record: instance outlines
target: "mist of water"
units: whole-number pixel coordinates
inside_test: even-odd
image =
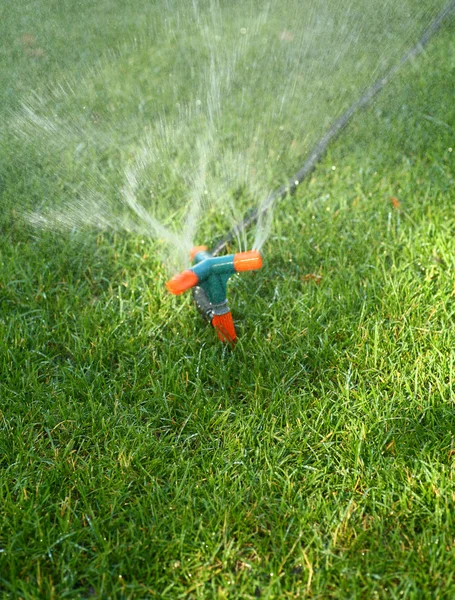
[[[267,3],[233,1],[227,6],[214,0],[162,0],[162,9],[153,15],[153,28],[118,48],[106,48],[103,58],[82,73],[70,73],[25,97],[20,110],[11,115],[10,129],[47,169],[49,183],[38,206],[26,211],[31,222],[38,226],[62,230],[87,227],[120,229],[161,240],[168,246],[171,270],[187,265],[189,249],[195,244],[210,242],[243,217],[248,208],[259,205],[301,165],[313,145],[330,124],[371,82],[386,71],[419,34],[443,4],[438,0],[430,2],[359,0],[341,3],[336,0],[273,0]],[[237,249],[261,248],[273,227],[273,210],[268,211],[251,234],[239,234]]]

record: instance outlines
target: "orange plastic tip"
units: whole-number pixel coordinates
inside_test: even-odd
[[[233,345],[236,340],[236,333],[234,324],[231,312],[230,311],[222,315],[217,315],[213,316],[212,320],[212,324],[217,331],[218,337],[221,341],[229,343]]]
[[[234,254],[234,266],[235,270],[239,272],[260,269],[262,266],[262,255],[257,251],[254,250],[245,252]]]
[[[169,292],[176,295],[180,294],[194,286],[198,283],[198,277],[192,270],[188,269],[176,275],[170,280],[165,284]]]
[[[192,248],[190,252],[190,256],[191,260],[193,260],[197,253],[208,250],[208,247],[204,245],[200,245],[202,246],[196,246]]]

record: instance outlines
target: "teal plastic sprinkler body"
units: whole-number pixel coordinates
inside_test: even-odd
[[[174,277],[166,283],[167,289],[174,294],[180,294],[193,287],[193,295],[198,308],[205,318],[214,326],[221,341],[233,344],[236,340],[236,334],[231,312],[228,305],[226,291],[228,279],[237,272],[260,269],[262,265],[262,258],[259,252],[253,251],[215,257],[209,253],[205,246],[194,247],[191,253],[191,257],[193,261],[193,266]]]

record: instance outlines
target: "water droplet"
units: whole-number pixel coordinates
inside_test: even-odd
[[[243,27],[243,28],[240,29],[240,33],[243,35],[246,35],[247,31],[247,29]]]

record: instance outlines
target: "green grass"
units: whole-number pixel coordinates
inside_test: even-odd
[[[6,132],[0,148],[0,590],[3,598],[454,598],[455,543],[455,390],[455,219],[454,204],[455,106],[453,102],[455,51],[452,22],[370,110],[358,116],[295,197],[277,206],[262,271],[242,275],[230,284],[229,294],[240,338],[234,352],[222,347],[196,314],[188,298],[170,298],[163,287],[167,274],[159,257],[160,242],[120,232],[73,232],[63,235],[33,229],[21,216],[21,210],[44,202],[58,204],[92,168],[88,158],[56,168],[55,148],[44,154],[40,142],[31,137],[23,144]],[[13,68],[2,118],[8,124],[27,85],[40,86],[45,78],[81,68],[79,53],[50,37],[49,45],[62,51],[44,66],[39,55],[15,57],[13,44],[3,46]],[[93,18],[93,29],[86,30],[72,13],[56,13],[68,29],[76,18],[75,39],[88,35],[91,61],[115,38],[115,23]],[[9,13],[11,38],[20,44],[21,20],[45,3],[23,3],[29,12]],[[115,161],[123,159],[120,149],[111,169],[104,155],[93,155],[107,168],[108,186],[115,186]],[[139,26],[126,10],[126,37]],[[283,168],[295,171],[292,154]],[[170,181],[176,191],[182,182]]]

